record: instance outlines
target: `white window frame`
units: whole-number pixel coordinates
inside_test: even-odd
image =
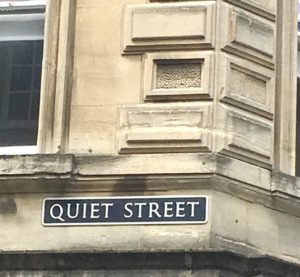
[[[38,152],[38,147],[36,146],[10,146],[8,147],[0,147],[0,155],[14,155],[33,154],[37,154]]]
[[[27,9],[44,9],[46,6],[46,0],[33,0],[31,1],[23,1],[25,2],[17,1],[8,1],[0,2],[0,10],[5,10],[12,11],[22,9],[26,10]],[[19,154],[17,155],[28,154],[38,154],[38,145],[22,146],[10,146],[0,147],[0,155],[14,155]],[[7,18],[14,21],[24,20],[24,14],[13,14],[9,15],[0,15],[0,22]],[[39,19],[45,15],[40,14],[36,14],[32,17]],[[42,36],[34,36],[30,38],[31,40],[38,39],[42,39]],[[21,39],[17,36],[13,39],[7,39],[10,40],[14,40],[16,41]]]
[[[0,1],[0,8],[16,9],[23,8],[44,8],[46,4],[46,0],[33,0],[29,1]]]

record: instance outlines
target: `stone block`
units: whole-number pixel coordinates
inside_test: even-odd
[[[210,125],[210,105],[206,104],[189,105],[177,104],[147,104],[142,105],[124,106],[120,109],[119,153],[141,153],[172,152],[187,152],[210,151],[210,135],[207,129]]]
[[[85,154],[83,153],[96,154],[110,154],[114,153],[116,148],[115,145],[116,129],[115,124],[117,120],[117,106],[104,106],[98,105],[96,106],[73,106],[72,108],[70,128],[70,136],[68,150],[71,153],[78,153]]]
[[[220,104],[218,108],[217,125],[220,132],[217,136],[217,151],[236,158],[267,168],[271,167],[273,156],[273,125],[272,121],[242,111],[234,108],[230,108]]]
[[[251,245],[256,245],[256,247],[264,250],[271,249],[277,251],[279,250],[280,241],[279,238],[279,233],[278,214],[274,212],[274,210],[266,208],[256,204],[252,203],[247,203],[247,242]]]
[[[209,153],[175,153],[163,154],[124,155],[114,156],[80,156],[76,157],[76,173],[82,176],[116,176],[117,178],[121,176],[128,176],[130,175],[135,176],[140,175],[140,176],[177,174],[181,173],[190,174],[211,174],[215,173],[215,162],[213,156]],[[139,186],[143,187],[147,182],[144,177],[136,179]],[[120,188],[126,187],[126,178],[121,177]],[[166,186],[166,182],[158,182],[157,185],[165,190]],[[98,182],[97,184],[98,188],[102,188]],[[174,179],[171,180],[172,184],[175,183]],[[131,181],[128,177],[127,181]]]
[[[185,99],[183,100],[204,99],[211,98],[213,90],[214,72],[213,52],[170,52],[166,53],[162,52],[160,53],[144,54],[144,68],[143,85],[144,101],[171,100]]]
[[[218,192],[214,191],[212,196],[211,211],[212,214],[211,219],[212,233],[218,233],[230,240],[241,241],[246,241],[247,235],[247,231],[246,227],[247,221],[247,213],[246,206],[243,200]]]
[[[221,54],[221,60],[219,68],[219,76],[220,80],[219,85],[219,99],[224,102],[228,103],[272,119],[274,111],[275,85],[275,75],[273,71],[264,67],[237,57]]]
[[[123,33],[123,53],[140,53],[148,50],[163,49],[184,49],[207,48],[212,48],[214,44],[213,41],[214,36],[215,14],[215,4],[212,0],[205,2],[172,3],[137,5],[127,5],[124,10]]]
[[[221,36],[221,46],[223,50],[267,66],[273,69],[275,61],[276,36],[275,27],[275,23],[269,21],[260,17],[237,8],[233,8],[223,3],[222,10],[221,21],[223,26]]]
[[[275,21],[277,6],[277,0],[229,0],[225,0],[225,1],[237,6],[238,6],[244,9],[252,12],[262,16],[273,21]]]

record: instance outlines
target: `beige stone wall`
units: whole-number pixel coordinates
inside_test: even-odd
[[[37,252],[109,252],[178,251],[216,251],[225,249],[242,255],[261,256],[267,255],[276,257],[290,262],[299,263],[300,259],[299,253],[300,241],[299,233],[300,227],[300,219],[293,215],[277,210],[272,207],[267,207],[255,202],[254,198],[241,191],[242,197],[227,192],[217,191],[211,191],[207,189],[196,189],[187,184],[185,194],[196,195],[207,195],[209,200],[209,208],[208,223],[193,225],[164,225],[110,226],[94,226],[44,227],[41,222],[43,199],[50,197],[93,197],[117,195],[141,195],[138,187],[135,192],[119,189],[117,193],[106,192],[98,188],[98,192],[83,192],[84,186],[77,193],[58,190],[54,193],[10,193],[0,197],[1,210],[0,223],[5,227],[0,230],[0,241],[2,252],[18,252],[22,251]],[[163,192],[153,188],[146,194],[151,195],[179,195],[183,193],[179,186],[174,190],[174,184],[167,185]],[[204,186],[203,182],[199,182],[200,186]],[[259,197],[258,191],[255,197]]]
[[[121,50],[122,18],[123,7],[128,4],[142,4],[146,1],[83,1],[79,0],[77,3],[77,10],[74,58],[74,69],[71,111],[70,131],[69,140],[68,151],[74,153],[109,154],[117,154],[116,140],[118,116],[118,106],[124,104],[135,104],[140,102],[141,70],[141,55],[124,57]]]
[[[0,227],[0,249],[6,252],[35,251],[57,252],[128,251],[185,251],[226,250],[245,255],[261,256],[268,255],[300,264],[300,232],[300,183],[298,179],[285,174],[294,174],[293,126],[295,113],[292,106],[295,93],[292,80],[293,74],[293,30],[290,25],[295,14],[291,2],[282,9],[277,9],[277,0],[239,1],[235,0],[187,1],[103,0],[49,0],[47,40],[52,45],[45,49],[43,88],[39,141],[41,152],[53,155],[0,157]],[[208,223],[202,225],[120,226],[43,227],[41,223],[42,203],[46,197],[67,197],[131,195],[208,195],[209,211]]]
[[[276,27],[276,1],[247,2],[241,1],[185,1],[150,3],[146,1],[97,1],[83,1],[77,0],[76,12],[73,76],[71,95],[70,119],[66,150],[70,153],[85,154],[103,154],[116,155],[120,153],[197,152],[219,152],[271,169],[274,164],[274,152],[275,128],[274,117],[275,99]],[[198,83],[188,84],[191,75],[191,65],[199,79]],[[161,87],[161,78],[164,78],[164,87]]]
[[[129,153],[218,152],[270,169],[275,168],[288,174],[294,174],[295,158],[295,63],[292,58],[297,54],[293,47],[296,42],[296,5],[291,2],[283,6],[275,1],[186,1],[119,1],[108,4],[105,0],[95,2],[60,0],[60,2],[49,1],[46,29],[46,42],[42,88],[41,118],[39,132],[39,145],[42,153],[62,153],[114,155]]]

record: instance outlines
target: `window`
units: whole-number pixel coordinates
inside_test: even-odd
[[[39,111],[42,59],[43,47],[44,17],[45,0],[32,0],[4,1],[0,0],[0,154],[27,153],[32,153],[36,152]]]

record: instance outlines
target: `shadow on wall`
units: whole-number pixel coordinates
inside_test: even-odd
[[[7,196],[3,196],[1,197],[0,198],[0,215],[9,215],[16,214],[17,212],[17,206],[13,197]]]

